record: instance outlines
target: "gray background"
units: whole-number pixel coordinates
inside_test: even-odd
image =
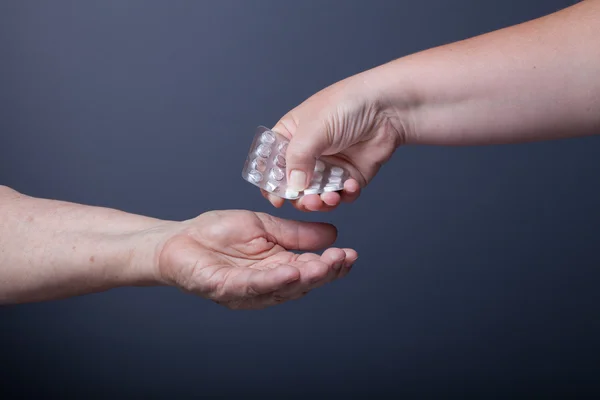
[[[239,174],[256,125],[272,125],[286,111],[320,89],[340,79],[401,56],[524,21],[563,8],[574,1],[429,0],[425,1],[223,1],[7,1],[0,2],[0,182],[30,195],[111,207],[161,218],[186,219],[208,210],[239,208],[269,212],[277,216],[333,222],[341,230],[337,245],[357,248],[361,256],[350,277],[310,294],[306,299],[259,312],[234,312],[170,288],[121,289],[62,301],[1,308],[2,389],[121,396],[137,394],[159,397],[211,394],[258,394],[262,395],[380,393],[502,393],[532,391],[556,392],[595,390],[600,343],[597,232],[600,222],[598,185],[600,137],[533,144],[479,148],[406,147],[399,150],[357,202],[327,214],[302,214],[288,206],[276,211]]]

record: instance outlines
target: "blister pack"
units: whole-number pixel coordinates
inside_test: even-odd
[[[293,191],[288,187],[286,173],[286,152],[289,140],[285,137],[263,126],[258,126],[242,171],[243,179],[260,188],[279,197],[290,200],[296,199],[307,194],[320,194],[326,192],[343,190],[344,182],[351,177],[348,172],[343,168],[321,160],[317,160],[312,179],[309,186],[302,192]]]

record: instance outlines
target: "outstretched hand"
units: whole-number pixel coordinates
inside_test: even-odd
[[[345,276],[359,255],[352,249],[329,248],[320,255],[313,253],[295,254],[289,250],[314,251],[328,247],[335,241],[337,234],[336,228],[329,224],[292,221],[277,218],[266,214],[240,210],[228,211],[212,211],[169,228],[159,247],[158,270],[163,281],[232,309],[258,309],[301,298],[311,290]]]

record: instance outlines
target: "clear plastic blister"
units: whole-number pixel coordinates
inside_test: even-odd
[[[351,177],[345,169],[322,160],[317,160],[310,184],[304,191],[298,192],[290,189],[287,184],[286,163],[286,152],[289,140],[285,137],[263,126],[258,126],[246,159],[242,173],[243,179],[260,188],[281,198],[292,200],[308,194],[320,194],[325,192],[342,191],[345,181]]]

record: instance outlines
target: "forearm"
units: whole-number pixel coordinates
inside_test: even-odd
[[[106,208],[87,206],[59,201],[31,198],[0,185],[0,304],[31,302],[56,299],[102,291],[115,287],[130,285],[142,285],[156,282],[154,272],[150,267],[152,263],[144,265],[134,262],[139,231],[149,230],[158,225],[161,221]]]
[[[390,115],[398,116],[396,129],[404,134],[407,144],[471,145],[545,140],[600,133],[600,0],[588,0],[554,14],[529,22],[449,45],[439,47],[397,60],[367,72],[364,78],[381,91],[383,101],[389,108]]]

